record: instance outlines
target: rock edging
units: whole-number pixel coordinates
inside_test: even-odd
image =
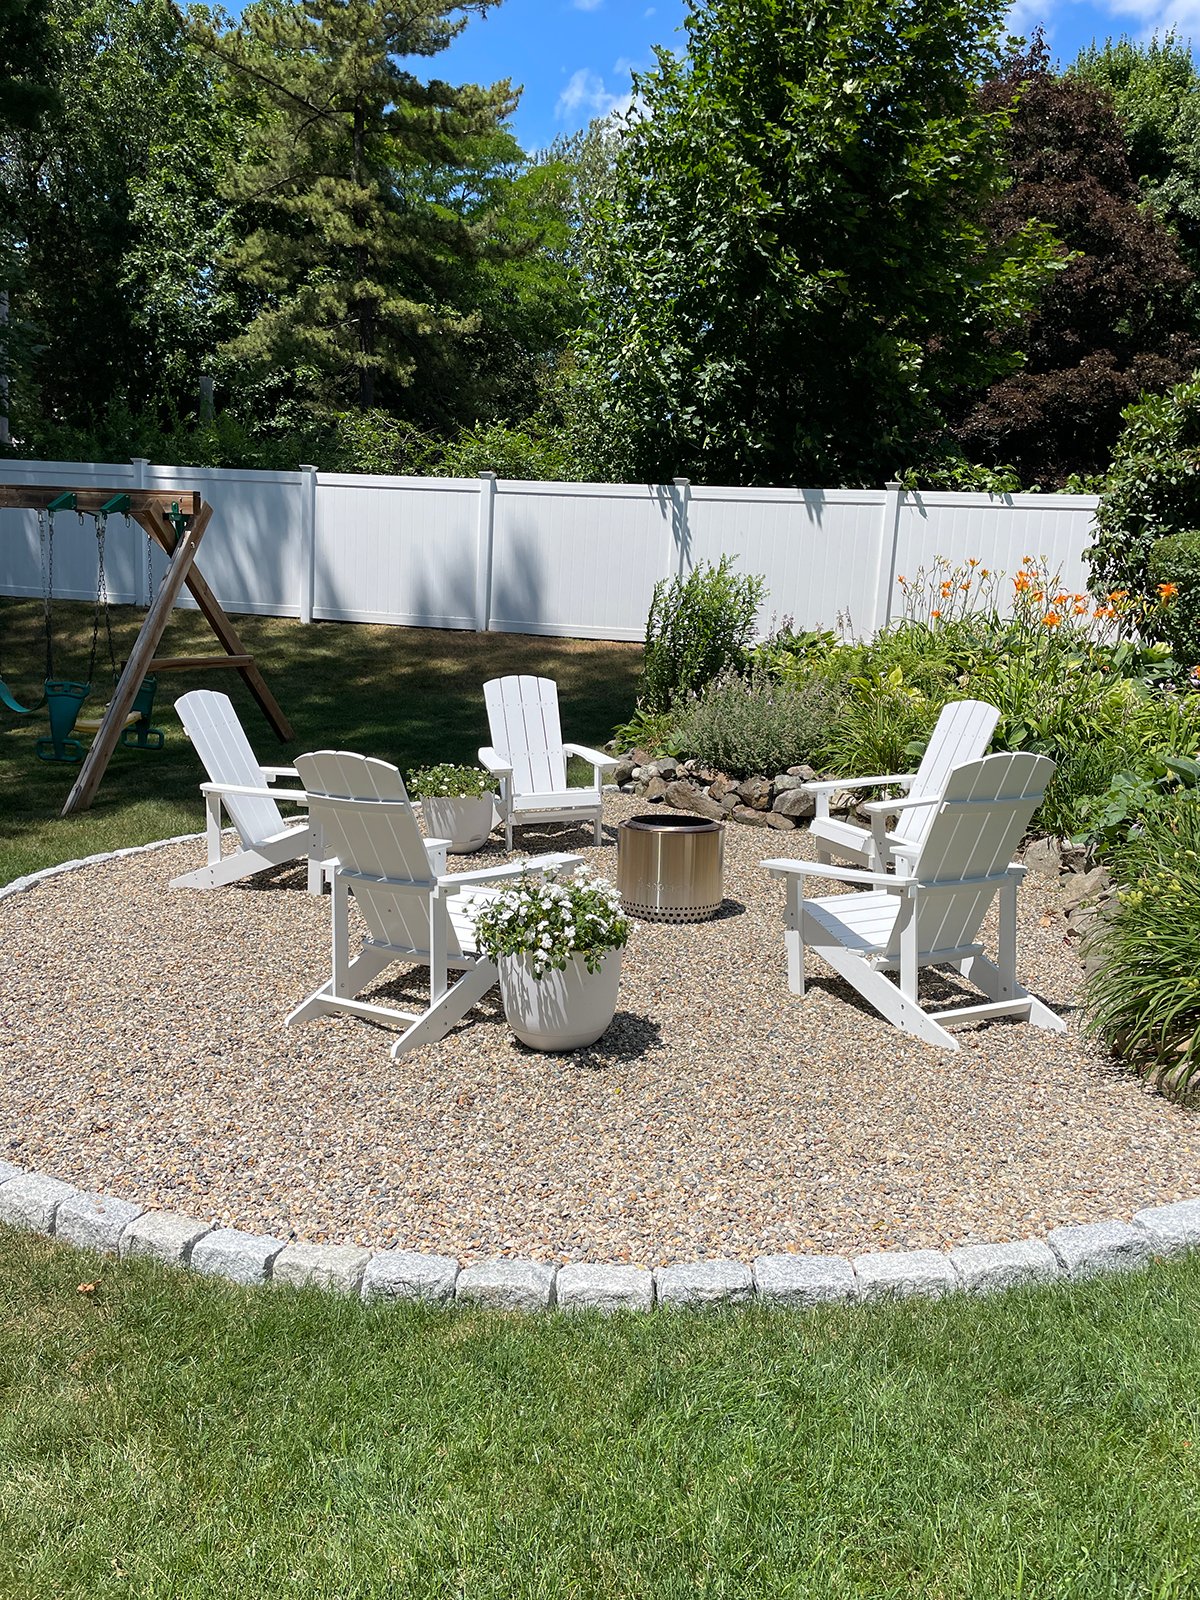
[[[358,1246],[290,1241],[207,1224],[186,1214],[146,1208],[119,1198],[80,1190],[72,1184],[0,1161],[0,1223],[124,1259],[145,1257],[246,1286],[277,1284],[318,1288],[371,1302],[453,1304],[516,1312],[544,1311],[648,1312],[656,1306],[700,1308],[753,1303],[801,1310],[828,1303],[874,1303],[914,1297],[939,1298],[952,1293],[988,1294],[1018,1287],[1146,1268],[1156,1258],[1179,1256],[1200,1247],[1200,1198],[1143,1209],[1129,1222],[1118,1220],[1055,1228],[1043,1239],[961,1246],[945,1252],[926,1250],[869,1253],[850,1257],[779,1254],[760,1256],[753,1263],[715,1260],[672,1264],[652,1269],[625,1264],[575,1263],[560,1266],[523,1259],[497,1259],[460,1268],[455,1258],[403,1250],[372,1251]]]

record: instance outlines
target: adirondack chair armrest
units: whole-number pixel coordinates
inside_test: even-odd
[[[941,793],[927,796],[887,799],[864,803],[861,809],[866,811],[872,818],[911,809],[941,804],[943,798]]]
[[[270,782],[282,777],[298,777],[298,770],[293,766],[264,766],[261,771]]]
[[[207,782],[199,785],[202,794],[231,795],[270,799],[278,801],[287,801],[300,805],[308,805],[308,794],[302,790],[279,790],[265,786],[237,785]]]
[[[583,863],[583,858],[578,854],[548,854],[505,864],[495,867],[439,876],[438,880],[439,886],[451,888],[467,884],[483,884],[517,878],[531,872],[543,873],[568,866],[575,867]]]
[[[479,761],[489,772],[498,777],[507,778],[512,776],[513,768],[510,762],[491,747],[480,747],[477,753]]]
[[[598,772],[603,769],[614,769],[619,763],[619,758],[604,753],[588,747],[573,743],[564,743],[563,748],[565,753],[577,756],[591,764]]]
[[[430,837],[424,840],[426,852],[429,862],[431,873],[436,881],[442,882],[442,875],[446,873],[447,855],[452,840]]]
[[[760,866],[778,878],[815,876],[843,882],[895,888],[900,881],[893,875],[827,864],[782,858],[761,861]]]
[[[830,794],[839,790],[850,790],[868,787],[896,786],[906,788],[910,786],[916,774],[890,774],[869,776],[857,779],[816,780],[803,782],[799,787],[801,791],[815,795]]]

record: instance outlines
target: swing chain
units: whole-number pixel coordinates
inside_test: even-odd
[[[97,597],[93,621],[93,633],[89,663],[88,682],[93,680],[97,652],[100,618],[103,613],[112,680],[115,685],[118,677],[108,598],[105,564],[105,544],[107,516],[98,512],[95,516],[98,557]]]

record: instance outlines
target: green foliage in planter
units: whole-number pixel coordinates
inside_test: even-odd
[[[736,777],[778,773],[789,766],[808,762],[817,766],[824,764],[830,732],[843,710],[846,690],[839,684],[818,676],[794,687],[774,681],[760,668],[744,678],[730,671],[715,681],[690,705],[679,727],[681,748],[701,762]]]
[[[1170,646],[1175,660],[1183,667],[1200,669],[1200,531],[1188,530],[1159,539],[1152,547],[1148,561],[1149,578],[1160,601],[1160,612],[1156,629]]]
[[[638,698],[639,706],[652,713],[660,713],[703,688],[725,670],[742,668],[746,661],[764,591],[764,579],[760,576],[734,574],[730,557],[723,555],[716,567],[702,561],[688,576],[659,581],[654,590],[647,625],[644,667]]]
[[[589,972],[598,972],[607,953],[626,945],[631,931],[616,888],[607,880],[581,867],[568,879],[528,874],[500,886],[495,895],[480,909],[475,924],[480,951],[496,962],[502,955],[527,957],[537,979],[550,970],[564,970],[571,955],[582,956]]]
[[[1116,908],[1090,941],[1094,965],[1085,987],[1090,1029],[1135,1069],[1156,1077],[1169,1093],[1190,1097],[1200,1085],[1200,791],[1187,790],[1148,815],[1115,856],[1112,871],[1119,890]]]
[[[497,781],[491,774],[478,767],[447,764],[417,769],[410,774],[407,786],[410,792],[423,799],[444,798],[477,798],[497,792]]]
[[[1164,537],[1200,527],[1200,377],[1176,386],[1165,394],[1147,396],[1123,412],[1125,426],[1115,446],[1096,517],[1098,538],[1089,551],[1095,592],[1129,591],[1129,622],[1153,629],[1162,614],[1149,566],[1152,549]]]

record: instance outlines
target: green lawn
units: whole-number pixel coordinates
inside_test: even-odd
[[[220,688],[232,697],[263,763],[284,764],[301,751],[333,745],[393,759],[403,769],[441,760],[474,761],[478,747],[488,741],[481,685],[488,677],[518,672],[553,676],[559,682],[565,737],[579,743],[602,743],[633,708],[641,647],[502,634],[483,634],[244,617],[233,620],[297,731],[294,743],[280,745],[236,672],[163,675],[154,720],[168,735],[163,752],[117,751],[91,811],[64,821],[57,818],[78,768],[40,762],[34,756],[34,739],[47,731],[43,716],[19,719],[0,706],[0,882],[61,860],[202,828],[201,767],[170,708],[176,696],[194,687]],[[40,602],[0,599],[0,671],[19,698],[38,695],[44,667]],[[56,604],[56,670],[66,676],[86,674],[92,619],[91,606]],[[167,631],[161,653],[180,656],[217,654],[219,649],[198,613],[179,612]],[[143,613],[119,606],[111,613],[118,659],[130,649]],[[97,682],[98,704],[106,695],[104,683]]]
[[[6,1597],[381,1597],[763,1597],[1018,1596],[1183,1600],[1200,1592],[1200,1259],[1158,1268],[1145,1276],[1002,1297],[795,1315],[753,1311],[598,1320],[366,1307],[312,1291],[243,1291],[144,1263],[116,1264],[12,1233],[0,1233],[0,1593]]]

